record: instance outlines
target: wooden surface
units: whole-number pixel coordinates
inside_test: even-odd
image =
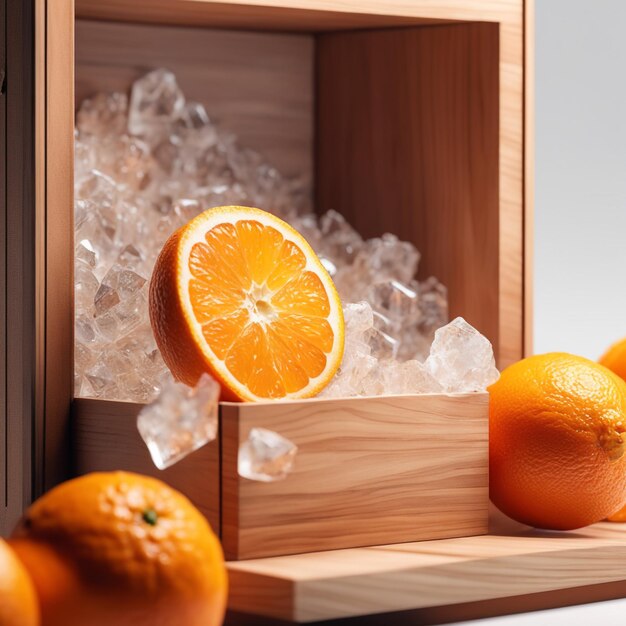
[[[458,620],[480,615],[471,604],[483,603],[482,614],[489,613],[488,601],[507,600],[498,604],[501,613],[528,610],[537,602],[536,594],[553,593],[553,601],[545,600],[540,606],[590,601],[611,597],[626,590],[626,529],[623,525],[604,523],[569,533],[552,533],[515,528],[484,536],[325,552],[233,563],[228,564],[230,583],[229,609],[243,613],[252,612],[265,617],[265,624],[272,623],[268,618],[304,622],[414,610],[398,622],[382,616],[365,623],[429,623],[426,608],[468,603],[465,615],[460,609],[451,613]]]
[[[523,329],[524,341],[524,354],[529,355],[533,353],[533,326],[531,322],[534,310],[533,286],[534,264],[534,181],[535,124],[534,117],[535,87],[535,64],[534,45],[535,21],[534,0],[525,0],[524,5],[524,161],[524,251],[524,318],[526,322]]]
[[[389,231],[414,242],[422,255],[419,274],[423,278],[434,275],[448,287],[451,317],[461,315],[490,339],[501,362],[506,362],[506,353],[499,353],[500,304],[499,287],[499,155],[498,27],[494,24],[458,24],[442,26],[326,34],[317,39],[317,210],[336,208],[367,238]],[[520,310],[511,322],[520,323]]]
[[[218,536],[220,531],[219,506],[219,445],[217,441],[208,444],[170,468],[162,471],[156,469],[137,430],[136,417],[142,405],[130,403],[85,399],[76,399],[73,404],[73,430],[74,468],[77,475],[95,471],[127,470],[152,476],[161,479],[188,497],[207,518]]]
[[[223,0],[218,2],[211,0],[143,0],[141,4],[133,4],[120,0],[77,0],[77,14],[82,17],[110,20],[187,24],[217,25],[228,28],[240,28],[319,31],[372,27],[393,26],[436,21],[448,22],[459,20],[512,21],[519,17],[516,10],[520,4],[518,0],[385,0]]]
[[[154,68],[164,67],[174,72],[187,99],[203,103],[210,116],[225,129],[236,133],[242,145],[259,151],[285,175],[301,175],[312,179],[313,121],[313,38],[308,35],[295,35],[222,31],[192,28],[163,27],[83,21],[76,23],[76,103],[98,91],[128,91],[133,80]]]
[[[125,0],[77,0],[77,15],[82,18],[162,24],[199,25],[227,28],[260,29],[311,32],[315,31],[405,25],[408,21],[412,23],[423,23],[444,22],[449,20],[440,19],[374,14],[368,13],[358,6],[328,7],[315,3],[287,2],[283,3],[261,2],[216,2],[199,0],[145,0],[140,4],[129,3]],[[384,1],[377,4],[384,5]]]
[[[0,260],[0,323],[2,327],[0,382],[1,438],[0,481],[7,487],[0,489],[0,534],[9,532],[24,508],[42,489],[45,473],[53,481],[63,477],[68,445],[66,427],[71,395],[72,368],[73,283],[71,279],[72,249],[68,239],[71,235],[73,128],[73,1],[60,0],[53,5],[45,0],[2,2],[3,62],[6,78],[2,95],[3,143],[2,166],[3,170]],[[48,220],[54,221],[57,231],[47,232]],[[53,254],[55,263],[46,267],[48,256]]]
[[[67,462],[70,453],[69,438],[69,417],[74,385],[73,358],[73,339],[74,321],[73,308],[66,305],[72,302],[74,291],[73,268],[73,245],[68,245],[68,232],[71,242],[73,233],[74,117],[72,107],[74,100],[74,0],[46,0],[46,75],[40,78],[46,88],[45,113],[46,119],[45,136],[40,137],[42,151],[38,156],[38,181],[45,181],[41,190],[45,195],[45,203],[39,205],[37,223],[37,338],[38,342],[37,415],[41,422],[37,440],[36,458],[40,466],[36,469],[35,496],[39,495],[69,476]]]
[[[221,412],[222,484],[222,541],[227,558],[238,559],[385,543],[473,535],[487,532],[488,504],[488,397],[486,393],[450,397],[437,395],[316,400],[251,404],[222,403]],[[285,481],[263,483],[239,478],[237,471],[237,451],[253,426],[276,431],[294,442],[299,448],[294,470]]]

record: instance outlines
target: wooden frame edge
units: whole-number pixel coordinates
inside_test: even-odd
[[[524,188],[523,193],[524,201],[524,272],[523,283],[524,287],[523,328],[523,357],[533,354],[534,318],[533,262],[534,248],[533,236],[534,232],[534,168],[535,134],[534,113],[535,91],[534,87],[535,75],[534,41],[535,29],[534,25],[535,19],[534,0],[524,0],[524,148],[523,152],[524,166]]]

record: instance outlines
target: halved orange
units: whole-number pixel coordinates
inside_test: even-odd
[[[222,385],[222,399],[256,400],[275,398],[301,398],[314,396],[329,382],[340,365],[344,346],[344,324],[340,300],[332,280],[305,239],[284,221],[269,213],[249,207],[227,206],[208,210],[174,233],[167,241],[156,262],[150,286],[150,317],[156,340],[166,363],[176,379],[193,386],[204,371],[213,375]]]

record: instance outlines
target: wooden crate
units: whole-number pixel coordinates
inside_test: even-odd
[[[422,252],[421,278],[433,274],[450,287],[451,314],[461,314],[492,340],[500,367],[520,358],[530,347],[530,254],[532,138],[529,0],[175,0],[75,0],[26,0],[8,5],[5,21],[11,58],[21,87],[8,90],[7,118],[16,121],[16,111],[23,110],[22,125],[12,122],[13,148],[20,155],[21,193],[7,195],[6,220],[13,255],[8,256],[7,312],[13,334],[3,336],[7,357],[7,437],[1,448],[12,474],[4,494],[10,510],[0,520],[5,532],[27,501],[72,473],[115,464],[142,471],[153,471],[133,424],[138,406],[73,399],[72,354],[73,305],[72,211],[73,127],[75,101],[100,88],[126,88],[134,78],[154,66],[166,65],[178,72],[185,93],[204,102],[248,145],[267,154],[282,171],[308,176],[318,209],[338,208],[367,237],[389,230],[413,241]],[[220,522],[220,499],[205,499],[221,458],[216,448],[208,446],[161,475],[192,497],[217,527]],[[244,521],[252,483],[233,486],[231,509]],[[245,523],[228,539],[224,523],[224,541],[236,550],[251,548]],[[281,586],[291,604],[301,584],[295,575]],[[241,407],[238,436],[243,435],[248,407]],[[234,576],[233,599],[246,591]],[[26,299],[17,289],[23,276],[28,282]],[[383,400],[358,400],[370,407]],[[460,415],[462,400],[449,414]],[[227,494],[219,483],[214,492]]]
[[[492,340],[501,366],[522,356],[524,340],[522,178],[510,175],[523,165],[523,154],[500,128],[522,129],[523,109],[513,116],[505,106],[508,87],[502,76],[503,39],[498,23],[485,13],[464,19],[412,11],[389,16],[340,11],[238,7],[227,24],[214,2],[175,3],[182,12],[172,25],[168,2],[153,4],[140,15],[120,4],[79,2],[76,26],[76,105],[97,90],[127,90],[133,80],[152,67],[165,66],[174,70],[187,97],[205,103],[210,113],[248,145],[267,155],[284,173],[309,179],[315,208],[340,210],[365,237],[393,231],[414,242],[422,253],[421,278],[434,274],[449,287],[451,315],[462,315]],[[391,542],[475,534],[486,531],[486,408],[484,396],[448,398],[405,398],[386,416],[391,425],[379,420],[390,399],[221,406],[221,449],[208,454],[221,467],[221,477],[205,473],[207,490],[198,497],[196,475],[187,485],[181,468],[165,475],[203,509],[220,531],[227,555],[236,559]],[[283,483],[264,485],[238,479],[235,455],[251,424],[278,424],[277,430],[302,446],[295,475]],[[127,467],[128,457],[81,447],[84,440],[98,448],[94,433],[106,445],[118,421],[108,418],[104,427],[89,419],[80,423],[74,441],[81,472],[100,467]],[[325,470],[325,464],[346,441],[353,442],[379,438],[381,448],[364,467]],[[86,407],[111,416],[111,404],[77,403],[79,421]],[[478,440],[468,448],[463,438],[474,430]],[[390,463],[385,444],[397,452],[397,464]],[[407,454],[405,445],[424,451],[422,456]],[[468,427],[450,431],[450,420]],[[334,458],[351,462],[350,451]],[[422,471],[434,463],[432,476]]]
[[[488,530],[488,395],[483,393],[452,396],[435,395],[248,403],[221,403],[219,441],[213,442],[163,473],[154,468],[136,430],[135,417],[140,405],[80,399],[75,402],[74,439],[77,472],[125,469],[158,476],[183,492],[202,510],[220,535],[227,558],[235,560],[370,545],[483,534]],[[295,469],[285,480],[271,483],[255,482],[238,477],[237,456],[240,445],[254,426],[273,429],[292,440],[299,448]]]
[[[59,0],[55,5],[35,6],[36,57],[39,63],[35,123],[37,253],[34,263],[36,279],[36,354],[31,368],[36,390],[32,450],[36,450],[33,482],[36,494],[68,475],[70,417],[72,400],[72,257],[71,190],[74,83],[78,99],[101,88],[128,88],[132,80],[153,66],[166,65],[178,72],[183,90],[218,113],[224,126],[237,132],[244,144],[266,152],[283,171],[309,176],[317,209],[337,208],[367,237],[388,230],[414,242],[423,254],[419,276],[436,275],[449,289],[451,315],[461,315],[492,340],[500,367],[522,357],[530,341],[529,282],[530,175],[526,77],[524,4],[519,0],[436,2],[429,0],[339,0],[330,2],[274,0],[150,0],[134,5],[118,0],[76,0]]]

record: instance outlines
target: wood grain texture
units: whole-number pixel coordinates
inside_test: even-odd
[[[322,212],[332,207],[340,211],[366,237],[378,236],[384,232],[397,233],[414,242],[422,254],[420,277],[435,275],[448,287],[451,316],[462,315],[491,340],[498,355],[500,318],[499,275],[500,261],[499,238],[499,45],[497,24],[457,24],[444,26],[326,34],[319,37],[317,49],[317,208]],[[514,323],[521,323],[521,311],[516,311]]]
[[[524,326],[524,356],[533,354],[533,326],[532,322],[534,307],[533,289],[534,263],[534,181],[535,121],[534,113],[535,91],[535,72],[534,43],[535,21],[534,0],[524,0],[524,7],[524,317],[527,322]]]
[[[37,435],[37,462],[35,488],[35,497],[69,476],[68,458],[70,454],[69,439],[69,417],[74,385],[73,364],[73,339],[74,319],[72,303],[74,291],[73,260],[73,191],[74,117],[72,107],[74,100],[74,0],[46,1],[46,75],[40,78],[45,84],[45,141],[42,145],[42,153],[46,160],[38,159],[38,179],[44,180],[45,205],[40,205],[37,222],[37,282],[38,340],[41,344],[38,351],[37,416],[43,423]]]
[[[223,403],[221,411],[222,479],[222,542],[228,559],[242,559],[315,550],[480,534],[487,532],[488,502],[488,397],[486,393],[450,397],[441,395],[362,398],[245,404]],[[294,471],[285,481],[262,483],[241,479],[237,473],[237,451],[253,426],[274,430],[293,441],[299,448]]]
[[[187,99],[203,103],[209,113],[223,128],[236,133],[242,145],[259,151],[285,175],[301,175],[312,180],[313,118],[313,37],[305,35],[232,32],[192,28],[160,27],[141,25],[78,21],[76,27],[76,103],[98,91],[128,91],[133,80],[154,68],[163,67],[173,70]]]
[[[361,13],[349,13],[332,10],[311,10],[288,7],[241,5],[235,5],[212,2],[154,0],[138,5],[129,3],[125,0],[109,0],[105,3],[97,0],[77,0],[77,15],[82,18],[159,24],[200,25],[218,28],[261,29],[276,31],[310,32],[359,28],[406,25],[407,21],[417,24],[434,23],[447,23],[446,19],[412,18]]]
[[[374,27],[394,26],[437,21],[447,22],[460,20],[471,21],[495,21],[514,20],[519,17],[516,11],[520,0],[363,0],[225,0],[218,2],[211,0],[144,0],[139,4],[128,3],[124,0],[77,0],[77,16],[93,19],[196,25],[200,24],[231,28],[318,31]]]
[[[596,599],[610,597],[612,585],[626,582],[626,529],[624,525],[604,523],[569,533],[553,533],[529,530],[475,537],[333,551],[229,563],[230,594],[229,605],[232,610],[301,623],[318,620],[419,609],[472,602],[476,602],[581,588],[579,599],[583,602],[588,585],[594,586]],[[606,596],[596,589],[599,584],[606,584]],[[457,619],[465,619],[464,614],[457,614]]]
[[[137,430],[136,417],[142,405],[130,403],[85,399],[76,399],[73,404],[72,433],[75,471],[78,475],[94,471],[126,470],[159,478],[188,497],[207,518],[213,529],[219,535],[220,530],[219,495],[219,443],[215,441],[205,446],[170,468],[160,471],[153,465],[146,447]]]

